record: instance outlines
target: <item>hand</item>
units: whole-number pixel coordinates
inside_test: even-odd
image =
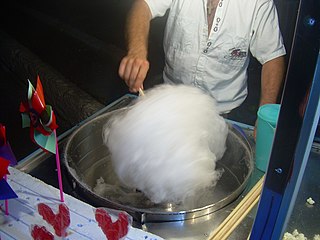
[[[130,93],[131,92],[137,92],[140,90],[138,89],[143,89],[143,83],[146,77],[147,73],[149,69],[149,63],[147,59],[133,55],[128,55],[122,59],[119,68],[119,75],[126,83],[129,88]]]

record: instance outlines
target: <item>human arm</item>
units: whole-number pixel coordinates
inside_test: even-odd
[[[131,92],[138,92],[140,88],[143,89],[143,83],[146,77],[147,73],[149,69],[149,61],[147,60],[148,48],[148,38],[150,26],[151,14],[150,10],[148,6],[144,0],[135,0],[127,20],[126,33],[128,51],[126,56],[121,60],[119,68],[119,74],[121,78],[125,81]]]
[[[265,104],[272,104],[276,103],[278,98],[279,94],[285,75],[285,58],[284,56],[280,56],[267,62],[262,65],[261,78],[261,94],[260,99],[259,106],[261,106]],[[257,122],[255,123],[254,134],[254,138],[256,138],[256,132]]]
[[[276,103],[279,95],[280,89],[281,89],[285,74],[285,56],[281,56],[266,62],[262,65],[261,78],[261,94],[259,106],[261,106],[265,104],[271,104]]]
[[[261,90],[259,106],[277,103],[279,95],[285,75],[286,68],[285,61],[285,56],[286,52],[281,33],[276,6],[273,1],[260,1],[262,5],[258,5],[258,10],[255,17],[254,26],[254,33],[251,42],[250,50],[253,56],[262,64],[261,79]]]

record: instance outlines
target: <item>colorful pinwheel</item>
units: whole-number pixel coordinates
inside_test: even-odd
[[[56,141],[55,137],[54,132],[57,129],[56,118],[52,110],[51,106],[45,104],[43,89],[39,76],[37,78],[37,86],[35,90],[33,86],[29,80],[28,97],[28,101],[20,103],[20,111],[22,114],[22,121],[23,127],[30,127],[30,137],[32,140],[34,142],[46,151],[56,154]]]
[[[62,181],[60,165],[60,160],[59,156],[56,130],[58,126],[56,123],[56,118],[51,106],[45,104],[43,88],[39,76],[37,76],[37,85],[35,90],[33,86],[29,80],[28,97],[28,101],[20,103],[20,111],[22,114],[22,121],[23,127],[30,127],[30,136],[31,140],[39,146],[45,151],[48,151],[56,155],[56,162],[58,173],[58,177],[60,192],[61,202],[64,202],[63,196]]]

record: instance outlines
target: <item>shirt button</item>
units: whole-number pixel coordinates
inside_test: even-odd
[[[203,49],[203,53],[207,53],[208,52],[206,48],[204,51]]]
[[[208,47],[211,46],[212,42],[208,42],[207,45]]]

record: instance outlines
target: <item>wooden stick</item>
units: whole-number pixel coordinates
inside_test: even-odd
[[[144,96],[144,92],[140,87],[139,90],[139,96]]]
[[[215,231],[216,232],[217,232],[221,229],[228,223],[230,219],[234,217],[234,215],[238,214],[239,210],[240,210],[245,206],[243,205],[248,206],[248,201],[252,200],[251,201],[251,202],[253,201],[252,196],[256,196],[258,192],[259,193],[261,193],[257,190],[260,190],[261,187],[263,182],[263,178],[261,178],[256,184],[245,197],[237,206],[229,215],[219,226]]]
[[[235,229],[243,220],[248,214],[252,209],[258,202],[260,197],[260,194],[258,197],[254,199],[254,200],[250,206],[251,207],[248,207],[242,215],[237,219],[235,223],[231,225],[227,232],[222,236],[221,240],[227,239],[232,233]]]
[[[244,198],[237,206],[221,224],[211,234],[208,239],[211,240],[221,240],[226,239],[239,224],[251,210],[257,203],[259,199],[264,179],[264,175],[250,191]]]

